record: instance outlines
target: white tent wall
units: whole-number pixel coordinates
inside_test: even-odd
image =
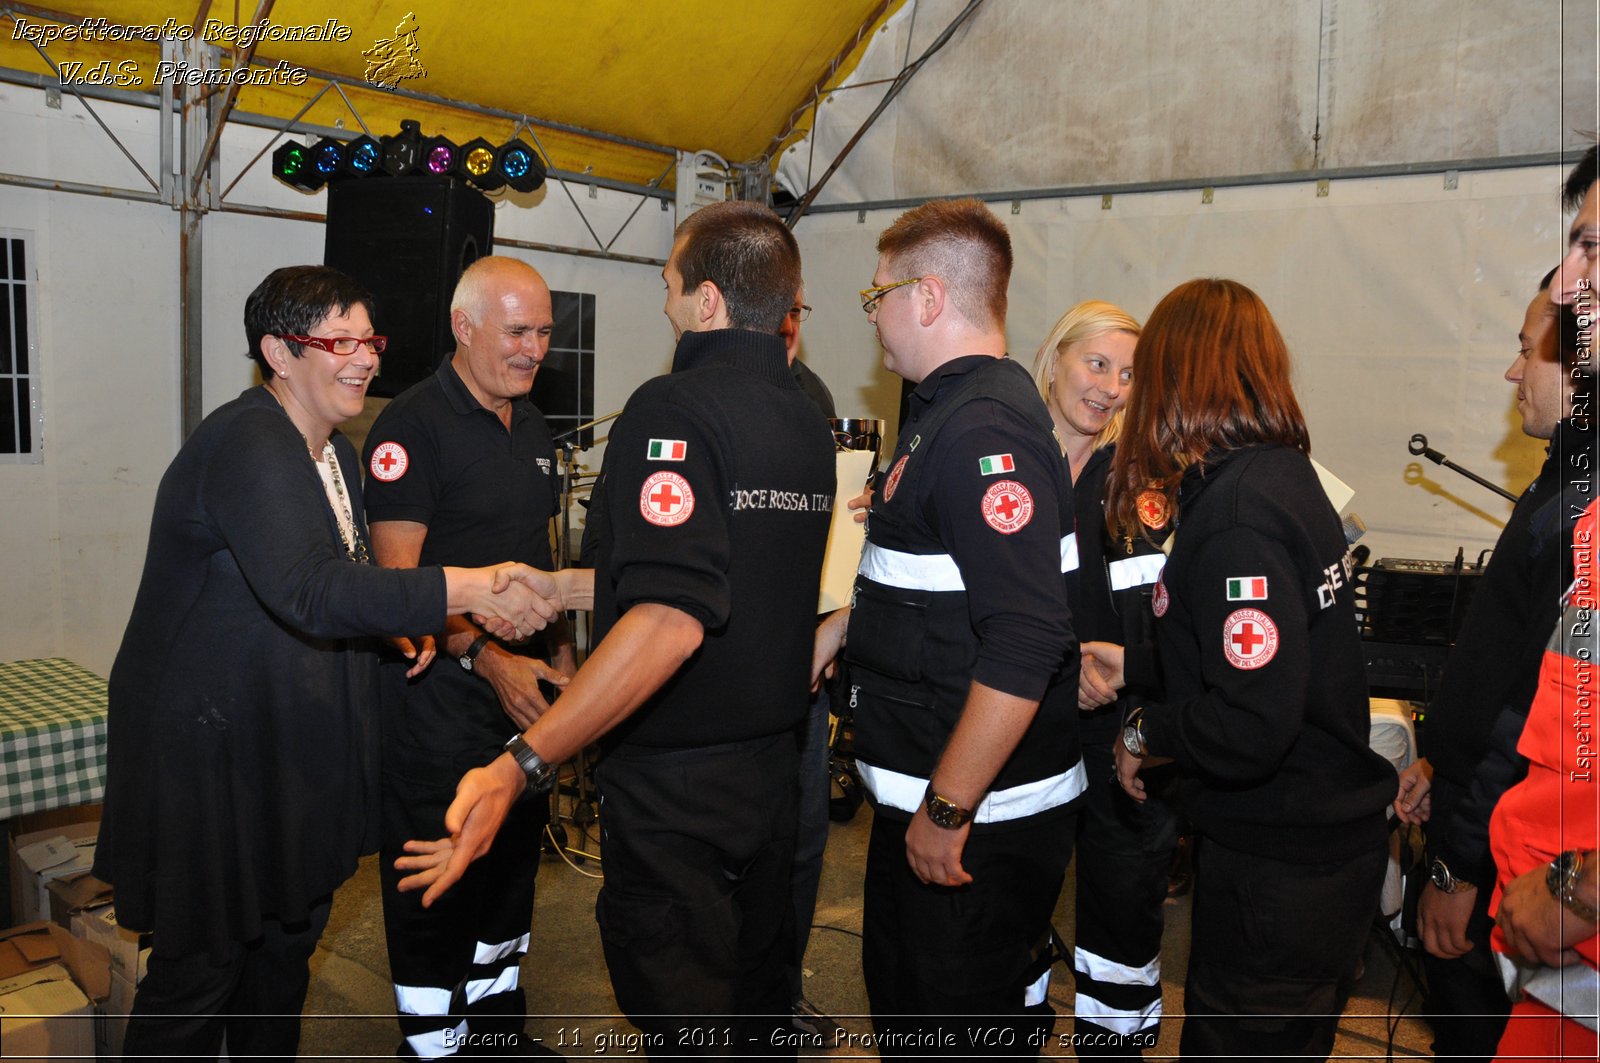
[[[1463,173],[1454,191],[1437,174],[1333,182],[1325,198],[1309,183],[1218,190],[1209,205],[1194,191],[1117,196],[1105,211],[1099,197],[1025,201],[1014,215],[1006,204],[992,205],[1011,231],[1016,263],[1009,294],[1008,340],[1012,355],[1031,367],[1035,350],[1061,312],[1084,298],[1108,298],[1143,319],[1167,290],[1195,276],[1228,276],[1252,286],[1271,307],[1294,355],[1297,391],[1309,421],[1315,457],[1357,490],[1349,508],[1367,521],[1373,555],[1445,559],[1464,547],[1469,563],[1496,538],[1511,505],[1461,476],[1406,453],[1408,437],[1418,431],[1453,460],[1516,492],[1534,478],[1544,445],[1521,434],[1512,386],[1501,379],[1517,348],[1516,336],[1536,282],[1564,251],[1565,223],[1559,204],[1559,167]],[[885,371],[855,294],[873,278],[876,237],[899,212],[871,211],[859,222],[854,212],[807,215],[798,228],[813,314],[804,329],[803,356],[831,387],[842,415],[896,418],[899,382]]]
[[[997,0],[983,4],[909,83],[853,150],[818,198],[819,203],[852,203],[981,192],[1191,179],[1537,154],[1585,144],[1581,134],[1595,129],[1596,1],[1564,0],[1190,0]],[[886,23],[843,88],[823,98],[812,134],[782,155],[779,180],[798,195],[819,178],[875,107],[902,66],[918,58],[965,6],[965,0],[911,0]]]
[[[5,556],[0,651],[5,659],[63,655],[105,675],[115,655],[140,577],[156,485],[181,442],[179,214],[166,206],[0,184],[0,228],[22,230],[31,236],[32,322],[43,422],[41,462],[0,465],[0,497],[7,499],[0,534]],[[253,365],[245,356],[241,309],[250,290],[274,267],[322,260],[323,230],[320,223],[219,212],[206,215],[203,232],[202,406],[207,413],[256,381]],[[511,248],[498,251],[525,259],[541,270],[553,288],[596,294],[596,412],[615,411],[641,380],[668,369],[672,335],[662,317],[659,267]],[[0,85],[0,143],[7,144],[6,172],[134,190],[150,187],[70,94],[53,110],[38,90]],[[535,195],[497,206],[496,237],[592,249],[596,245],[560,185],[552,183]],[[158,177],[158,129],[154,110],[95,101],[94,108],[153,177]],[[264,159],[227,195],[228,202],[322,213],[326,195],[305,196],[272,180]],[[645,203],[611,249],[618,253],[660,258],[671,245],[672,214]],[[602,240],[612,239],[639,201],[634,195],[579,187],[572,192]],[[220,145],[224,186],[272,135],[269,131],[230,124]],[[583,465],[597,471],[602,448],[583,455]]]

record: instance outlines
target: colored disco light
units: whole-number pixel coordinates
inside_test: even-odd
[[[544,165],[532,147],[519,140],[512,140],[501,146],[496,153],[495,167],[505,178],[510,187],[519,192],[533,192],[544,183],[546,172]]]

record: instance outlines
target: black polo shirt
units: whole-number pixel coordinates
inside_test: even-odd
[[[701,621],[705,640],[691,659],[627,721],[606,737],[609,745],[681,749],[745,741],[793,730],[808,710],[809,671],[820,577],[835,488],[834,450],[828,425],[789,372],[779,338],[735,328],[682,334],[670,375],[649,380],[634,393],[612,430],[585,537],[597,560],[595,615],[597,640],[630,608],[644,602],[667,604]]]
[[[518,560],[547,570],[552,567],[550,521],[558,509],[558,473],[551,435],[542,414],[527,400],[515,400],[509,433],[496,414],[477,402],[447,358],[430,378],[404,391],[381,412],[368,432],[364,455],[367,522],[410,521],[428,526],[419,564],[476,567]],[[453,658],[442,654],[423,675],[405,684],[401,707],[385,714],[385,740],[425,752],[451,771],[481,765],[515,730],[488,681],[464,671]],[[543,643],[535,639],[514,652],[543,653]]]

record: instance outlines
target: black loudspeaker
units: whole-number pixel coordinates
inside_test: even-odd
[[[492,253],[493,205],[482,193],[459,181],[445,178],[406,177],[395,179],[346,180],[329,185],[324,264],[349,274],[370,290],[375,298],[374,325],[377,332],[390,337],[380,374],[370,393],[390,398],[427,377],[454,348],[449,308],[454,287],[464,269],[479,257]]]

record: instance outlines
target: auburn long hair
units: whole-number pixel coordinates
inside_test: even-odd
[[[1165,296],[1148,317],[1134,350],[1139,384],[1133,390],[1108,480],[1107,519],[1111,530],[1129,533],[1140,526],[1135,507],[1140,494],[1151,489],[1164,494],[1169,514],[1177,516],[1177,491],[1185,469],[1213,453],[1265,442],[1310,453],[1309,434],[1291,384],[1288,348],[1267,307],[1252,290],[1236,281],[1212,278],[1187,281]]]

